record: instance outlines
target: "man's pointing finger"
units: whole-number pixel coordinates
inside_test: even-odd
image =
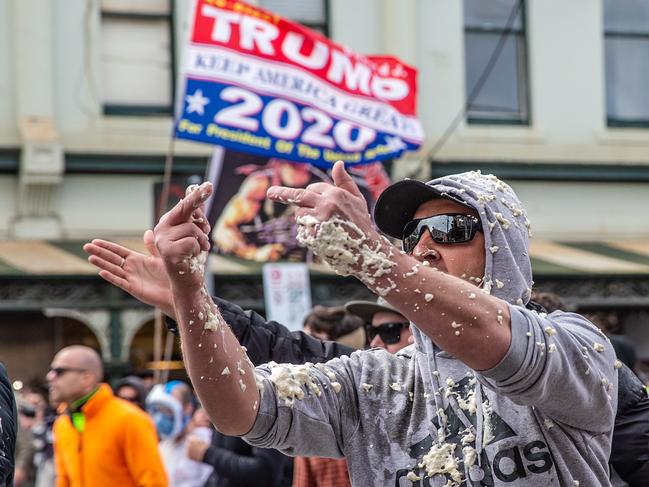
[[[267,197],[272,200],[287,204],[295,204],[301,207],[315,208],[316,203],[316,199],[318,195],[312,192],[302,188],[292,188],[280,186],[271,186],[267,192]]]
[[[175,225],[188,221],[195,210],[208,199],[212,192],[213,188],[211,182],[205,182],[193,191],[192,191],[166,214],[161,219],[161,223],[164,219],[168,224]]]

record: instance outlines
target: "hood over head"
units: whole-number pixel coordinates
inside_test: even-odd
[[[166,385],[160,384],[156,384],[152,389],[146,399],[146,407],[147,411],[153,420],[161,440],[175,439],[182,433],[187,421],[183,414],[182,404],[167,390]]]
[[[423,203],[435,198],[448,198],[476,211],[480,218],[485,240],[485,267],[482,285],[483,291],[513,304],[526,305],[530,299],[532,283],[531,265],[528,252],[530,229],[530,223],[520,201],[512,189],[493,175],[483,175],[478,170],[438,178],[425,183],[414,180],[405,180],[394,183],[383,192],[376,203],[374,211],[374,219],[380,230],[392,237],[401,239],[403,228],[413,217],[418,207]]]

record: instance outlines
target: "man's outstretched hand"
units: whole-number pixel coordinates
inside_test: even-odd
[[[283,186],[271,186],[266,193],[269,199],[283,203],[290,203],[298,206],[296,217],[310,216],[321,222],[326,222],[336,215],[357,225],[364,233],[369,233],[374,230],[367,204],[359,188],[346,170],[342,161],[337,161],[332,170],[333,184],[321,182],[311,184],[305,188],[295,188]]]
[[[112,242],[100,239],[95,239],[83,246],[84,251],[90,255],[88,261],[99,269],[99,275],[108,282],[120,288],[142,302],[158,308],[168,316],[175,318],[175,312],[172,304],[170,283],[163,263],[153,242],[154,236],[150,229],[144,235],[144,242],[150,255],[145,255]],[[124,258],[123,266],[120,265]]]

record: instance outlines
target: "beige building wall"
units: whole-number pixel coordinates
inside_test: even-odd
[[[171,117],[104,116],[101,109],[100,22],[99,2],[80,0],[0,0],[0,151],[21,149],[19,174],[0,174],[0,238],[89,238],[99,234],[137,236],[151,224],[152,182],[160,178],[142,175],[69,175],[64,172],[65,157],[70,154],[165,155],[170,143]],[[527,37],[531,122],[529,126],[474,126],[462,122],[435,158],[443,161],[524,162],[649,165],[649,130],[607,128],[605,121],[602,15],[602,0],[528,0],[527,5]],[[366,54],[392,53],[419,67],[419,111],[426,135],[425,147],[395,165],[397,175],[427,166],[426,157],[463,105],[465,94],[462,1],[450,0],[330,0],[329,13],[331,38]],[[626,238],[648,238],[648,227],[629,224],[643,219],[649,203],[648,185],[625,183],[543,183],[522,181],[514,184],[529,207],[537,238],[602,239],[622,235]],[[176,51],[180,56],[180,40],[187,36],[189,0],[175,0]],[[175,143],[175,154],[209,157],[210,147],[186,142]]]

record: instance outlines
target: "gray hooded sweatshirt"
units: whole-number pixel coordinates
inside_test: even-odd
[[[605,336],[581,315],[556,311],[548,316],[526,309],[532,283],[528,247],[529,221],[511,188],[494,177],[472,172],[437,179],[428,183],[439,192],[461,200],[478,211],[484,229],[486,261],[483,289],[508,303],[511,316],[512,342],[503,360],[490,370],[474,371],[436,346],[427,336],[411,323],[416,342],[393,356],[381,348],[359,352],[315,366],[308,364],[301,366],[269,364],[256,368],[262,394],[257,420],[245,439],[257,447],[276,448],[289,455],[346,457],[353,486],[544,486],[589,487],[610,486],[608,464],[617,397],[617,376],[615,352]]]

